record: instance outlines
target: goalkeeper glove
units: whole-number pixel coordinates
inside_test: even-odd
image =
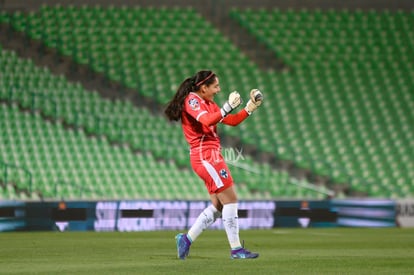
[[[233,91],[229,96],[228,101],[225,102],[220,110],[223,117],[227,116],[230,112],[236,108],[242,103],[240,94],[236,91]]]
[[[263,97],[263,96],[260,90],[256,89],[252,89],[250,92],[250,98],[245,107],[245,109],[250,116],[262,103]]]

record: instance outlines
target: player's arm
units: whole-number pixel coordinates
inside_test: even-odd
[[[259,89],[252,89],[250,93],[250,98],[246,105],[244,109],[240,111],[236,114],[230,114],[223,119],[222,122],[223,123],[227,125],[233,126],[237,126],[239,124],[243,121],[250,115],[261,105],[263,98],[263,96]]]
[[[248,112],[244,109],[243,109],[236,114],[230,114],[225,117],[222,121],[222,123],[228,125],[232,126],[236,126],[242,122],[249,116]]]
[[[225,118],[236,108],[241,104],[241,99],[240,95],[237,91],[233,91],[235,92],[230,93],[228,100],[224,103],[222,107],[219,111],[211,113],[204,112],[199,114],[199,115],[196,119],[201,123],[207,126],[215,125],[216,124]]]
[[[218,112],[210,113],[206,112],[201,114],[201,115],[198,120],[198,121],[204,125],[209,126],[214,125],[221,121],[223,119],[222,115],[220,111],[216,111]]]

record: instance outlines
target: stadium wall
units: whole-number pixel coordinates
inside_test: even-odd
[[[61,201],[39,202],[0,201],[0,231],[119,231],[123,232],[138,231],[171,230],[185,230],[191,225],[204,208],[208,205],[210,201],[179,201],[129,200],[127,201]],[[253,229],[269,229],[282,227],[297,228],[336,227],[382,227],[413,226],[414,213],[414,201],[399,202],[391,200],[368,200],[318,200],[312,201],[294,200],[272,201],[239,201],[239,213],[240,229],[244,230]],[[211,229],[222,229],[222,223],[219,221],[212,225]],[[397,223],[398,215],[404,215],[404,224]]]

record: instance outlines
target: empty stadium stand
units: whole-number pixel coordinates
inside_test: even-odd
[[[249,167],[260,174],[259,178],[252,177],[248,170],[235,168],[234,176],[241,184],[243,197],[253,198],[256,190],[259,197],[319,197],[325,195],[324,190],[341,186],[343,192],[354,192],[376,197],[405,197],[413,194],[414,162],[414,114],[413,81],[414,17],[412,12],[328,10],[231,9],[229,16],[283,59],[291,70],[282,72],[264,72],[216,28],[192,8],[157,8],[54,5],[41,7],[38,11],[1,13],[0,21],[57,51],[62,55],[136,91],[140,96],[152,98],[162,106],[168,101],[181,81],[200,69],[211,68],[221,76],[222,92],[216,101],[223,102],[227,91],[237,89],[246,97],[250,88],[257,87],[263,90],[266,100],[262,109],[238,128],[224,127],[220,130],[228,137],[237,137],[243,144],[254,146],[259,152],[273,155],[276,159],[292,162],[294,166],[329,180],[328,185],[316,190],[297,186],[310,186],[306,180],[302,183],[283,171],[276,171],[271,163],[257,163],[248,158]],[[26,109],[41,110],[42,116],[55,116],[71,127],[80,128],[87,134],[102,136],[110,143],[125,144],[134,150],[148,153],[156,159],[172,159],[175,166],[188,167],[185,147],[178,124],[168,124],[164,117],[152,115],[148,110],[134,106],[129,102],[104,100],[97,92],[87,90],[78,83],[71,83],[62,76],[54,76],[46,69],[37,67],[3,50],[2,57],[1,98],[9,104],[13,102]],[[101,194],[123,194],[101,188]],[[165,190],[172,188],[173,184],[160,184]],[[177,192],[171,191],[163,197],[169,197]],[[172,177],[168,175],[163,182],[169,182]],[[53,194],[45,187],[45,194]],[[78,187],[77,180],[71,179]],[[124,175],[115,178],[129,177]]]

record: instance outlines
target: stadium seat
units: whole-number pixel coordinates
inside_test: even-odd
[[[308,156],[312,158],[313,169],[323,175],[328,175],[338,182],[357,182],[362,186],[352,185],[353,190],[362,190],[370,195],[385,197],[390,191],[389,183],[393,182],[393,194],[404,197],[407,189],[400,186],[395,182],[409,182],[408,167],[413,162],[412,147],[405,137],[412,135],[413,113],[410,105],[413,100],[405,100],[409,95],[397,87],[403,86],[413,87],[413,83],[409,76],[413,71],[409,59],[413,57],[409,50],[413,46],[404,39],[389,39],[388,37],[403,37],[412,36],[412,23],[408,19],[411,14],[404,12],[347,11],[293,10],[234,9],[230,15],[260,40],[276,51],[295,71],[296,75],[286,74],[282,78],[274,77],[281,83],[276,86],[287,92],[285,96],[270,95],[269,101],[273,101],[286,108],[283,113],[287,134],[283,135],[280,130],[276,131],[278,140],[285,137],[287,144],[294,145],[297,165],[306,166],[306,162],[300,162]],[[392,165],[395,160],[403,158],[407,161],[398,165]],[[375,181],[377,187],[371,189],[366,187],[370,181]],[[386,28],[380,21],[388,21]],[[408,68],[405,72],[398,68]],[[391,165],[394,172],[388,169]]]
[[[401,182],[409,182],[410,178],[407,172],[393,173],[389,168],[394,159],[406,159],[405,163],[393,168],[409,172],[413,154],[412,135],[413,114],[411,91],[413,86],[412,77],[412,46],[407,38],[412,36],[412,21],[409,14],[402,12],[384,12],[300,10],[233,10],[230,15],[278,54],[292,69],[293,73],[262,72],[211,25],[192,9],[174,9],[138,8],[87,6],[80,7],[44,6],[39,11],[24,15],[18,12],[0,17],[18,30],[26,32],[35,39],[41,39],[82,63],[90,65],[92,69],[103,72],[110,78],[122,82],[146,96],[151,97],[163,105],[170,98],[180,81],[207,64],[220,75],[223,92],[217,96],[218,103],[225,100],[225,92],[243,87],[258,87],[265,93],[266,101],[263,108],[238,129],[224,127],[220,129],[226,134],[240,137],[244,143],[259,145],[260,150],[273,153],[280,158],[292,161],[302,168],[313,170],[338,182],[361,178],[360,182],[373,180],[382,185],[404,178]],[[144,143],[140,138],[143,134],[134,132],[135,124],[125,123],[133,129],[126,131],[132,145],[141,148],[151,148],[155,155],[174,154],[174,149],[157,147],[149,141]],[[169,136],[178,139],[180,131],[177,126]],[[71,114],[70,120],[88,124],[76,115]],[[205,32],[195,42],[194,33],[201,29]],[[223,62],[205,63],[206,56]],[[27,85],[35,86],[43,81],[29,80]],[[178,154],[176,160],[186,164],[184,155]],[[387,28],[382,28],[381,19],[391,22]],[[195,23],[192,27],[182,23],[189,19]],[[114,127],[109,124],[107,132],[114,133]],[[25,85],[20,78],[12,82]],[[248,134],[246,129],[254,129],[254,134]],[[88,129],[93,130],[97,127],[92,123]],[[209,42],[203,37],[214,37]],[[406,196],[400,187],[400,196]]]

